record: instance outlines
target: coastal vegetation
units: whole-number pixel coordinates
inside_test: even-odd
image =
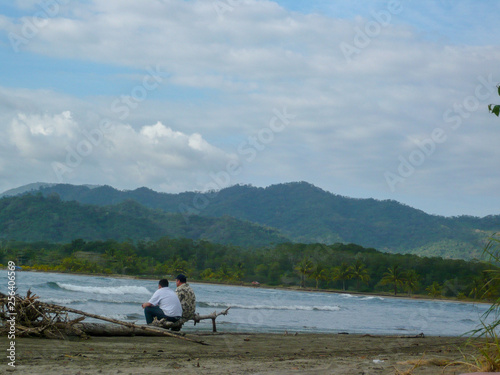
[[[491,291],[500,289],[500,272],[498,267],[500,264],[500,236],[495,233],[490,239],[483,252],[487,259],[487,263],[491,266],[484,271],[486,283],[483,284],[481,288],[474,286],[474,293],[479,292],[475,289],[480,289],[484,298],[488,298],[491,302],[491,306],[481,318],[478,328],[467,333],[471,335],[467,344],[478,350],[479,355],[475,356],[466,356],[466,364],[475,371],[492,372],[496,372],[500,370],[500,339],[498,331],[500,324],[500,295],[490,294]]]
[[[495,114],[498,118],[500,115],[500,105],[498,104],[489,104],[488,106],[489,112]],[[500,83],[499,85],[497,85],[498,94],[500,97]]]
[[[409,295],[418,294],[431,296],[435,298],[444,297],[463,299],[483,299],[492,300],[499,297],[499,285],[490,281],[492,272],[500,272],[498,266],[478,261],[453,260],[436,257],[420,257],[415,255],[386,253],[353,244],[308,244],[286,243],[251,249],[228,245],[222,245],[203,240],[184,239],[164,237],[156,241],[88,241],[78,239],[62,244],[46,242],[2,242],[0,250],[0,262],[4,264],[9,260],[14,260],[17,265],[27,269],[64,272],[155,277],[185,273],[193,280],[238,284],[250,284],[254,282],[271,286],[276,286],[369,293],[388,293],[396,295]]]

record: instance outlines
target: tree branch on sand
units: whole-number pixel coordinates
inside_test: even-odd
[[[62,306],[40,302],[39,297],[28,291],[25,298],[18,295],[10,296],[0,293],[0,319],[4,325],[0,329],[0,334],[4,334],[15,333],[16,336],[35,336],[51,338],[63,338],[69,334],[81,336],[85,336],[86,332],[84,331],[85,325],[79,324],[85,317],[89,317],[121,325],[129,328],[134,334],[138,334],[140,331],[174,337],[180,339],[206,345],[204,342],[196,340],[177,334],[155,327],[134,324]],[[68,313],[83,315],[75,319],[70,319]]]

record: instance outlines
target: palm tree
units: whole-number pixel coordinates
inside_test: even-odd
[[[308,257],[304,257],[295,267],[295,269],[299,274],[301,278],[301,288],[305,288],[305,279],[308,274],[309,274],[313,267],[313,263],[312,262]]]
[[[419,289],[420,285],[419,283],[420,277],[420,275],[413,269],[406,272],[405,279],[404,288],[408,291],[408,295],[411,296],[412,293]]]
[[[399,265],[394,265],[391,267],[389,267],[387,272],[385,272],[383,277],[380,282],[381,285],[385,285],[392,284],[394,287],[394,295],[397,295],[397,290],[398,286],[402,286],[405,280],[404,278],[403,271],[400,270]]]
[[[356,279],[357,283],[356,290],[359,291],[360,287],[360,282],[366,283],[370,280],[370,276],[367,269],[365,264],[362,263],[360,259],[357,259],[354,265],[350,266],[351,278]]]
[[[232,275],[231,279],[234,281],[241,281],[245,273],[244,271],[244,267],[242,262],[238,262],[237,264],[233,266],[232,271]]]
[[[315,280],[316,282],[316,289],[319,289],[319,281],[321,280],[325,280],[327,279],[327,275],[328,273],[326,268],[324,268],[323,264],[319,263],[315,263],[313,267],[311,273],[310,271],[309,277]]]
[[[430,292],[428,294],[434,298],[441,296],[442,292],[442,287],[439,283],[435,281],[428,287],[427,286],[426,291]]]
[[[231,274],[230,269],[226,262],[222,262],[219,268],[216,272],[215,274],[217,278],[218,279],[222,281],[226,281],[230,279],[231,278]]]
[[[343,284],[342,290],[346,291],[346,281],[350,279],[352,276],[351,270],[348,264],[344,262],[339,266],[335,267],[334,267],[332,276],[333,280],[338,281],[342,281],[342,286]]]
[[[180,256],[176,255],[168,262],[170,267],[169,268],[170,273],[174,275],[181,273],[188,275],[191,273],[191,267],[190,267],[188,262],[182,259]]]

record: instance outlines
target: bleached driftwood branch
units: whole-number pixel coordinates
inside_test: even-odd
[[[26,299],[16,295],[13,304],[9,305],[9,299],[7,295],[0,293],[0,303],[1,305],[0,318],[4,323],[8,321],[12,315],[15,317],[15,329],[17,334],[28,336],[32,335],[48,337],[63,337],[65,332],[69,330],[78,334],[86,332],[80,330],[85,326],[74,326],[86,317],[89,317],[121,325],[133,330],[148,332],[169,336],[205,345],[207,345],[203,342],[152,327],[125,322],[110,318],[59,305],[45,303],[39,301],[37,296],[28,291]],[[68,319],[68,313],[73,313],[83,316],[72,320]],[[4,334],[10,329],[7,324],[4,324]]]

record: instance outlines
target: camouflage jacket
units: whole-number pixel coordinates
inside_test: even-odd
[[[175,291],[180,301],[182,308],[183,312],[182,316],[185,321],[190,319],[194,316],[195,310],[196,300],[194,292],[188,284],[184,283],[177,287]]]

